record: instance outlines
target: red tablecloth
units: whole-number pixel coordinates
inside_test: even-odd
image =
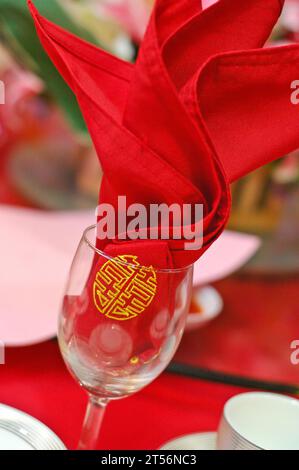
[[[222,408],[227,399],[243,390],[239,388],[190,379],[165,373],[147,388],[132,397],[109,404],[103,426],[101,442],[103,449],[135,449],[156,449],[168,440],[186,433],[215,430],[218,424]],[[0,402],[20,409],[36,417],[54,430],[70,449],[75,448],[82,424],[86,403],[86,394],[71,377],[65,368],[55,340],[32,347],[6,350],[6,365],[0,367],[1,384],[0,389]]]
[[[201,329],[185,334],[181,345],[176,356],[176,362],[184,363],[220,372],[258,380],[288,384],[299,385],[299,367],[292,364],[290,358],[292,350],[291,345],[293,341],[299,338],[299,306],[298,302],[299,282],[299,276],[287,277],[240,277],[237,273],[235,276],[218,282],[215,286],[220,293],[224,301],[224,310],[218,318]]]

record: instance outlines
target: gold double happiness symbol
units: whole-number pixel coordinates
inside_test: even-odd
[[[120,255],[113,259],[106,262],[97,273],[93,285],[93,296],[95,305],[99,312],[109,318],[122,321],[134,318],[141,314],[151,303],[156,295],[157,287],[157,282],[156,273],[153,267],[142,267],[138,261],[137,256],[129,255]]]

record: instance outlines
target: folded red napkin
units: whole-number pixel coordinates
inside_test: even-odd
[[[126,195],[128,204],[135,203],[143,204],[147,207],[152,203],[204,204],[203,247],[194,251],[184,249],[185,240],[104,240],[100,246],[113,255],[133,253],[138,256],[141,263],[153,264],[157,267],[185,266],[195,261],[216,239],[224,229],[231,208],[229,183],[264,164],[281,156],[299,146],[299,108],[291,102],[291,84],[299,75],[299,45],[261,49],[281,13],[283,1],[275,0],[221,0],[203,11],[199,0],[157,0],[135,66],[127,63],[74,36],[41,16],[32,3],[28,2],[41,42],[56,66],[76,95],[101,162],[104,173],[99,202],[113,204],[117,209],[117,196]]]

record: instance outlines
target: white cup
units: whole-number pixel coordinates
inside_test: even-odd
[[[226,403],[218,432],[217,441],[217,450],[299,450],[299,401],[295,399],[272,393],[253,392],[238,395],[232,398]]]

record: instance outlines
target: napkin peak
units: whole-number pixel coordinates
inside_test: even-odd
[[[166,243],[161,240],[152,241],[153,251],[159,244],[165,254],[164,263],[179,266],[190,264],[203,254],[222,232],[228,220],[231,204],[229,184],[259,167],[299,147],[299,109],[290,102],[290,83],[297,78],[299,55],[298,45],[276,48],[262,48],[280,15],[284,2],[280,0],[246,0],[221,0],[204,10],[199,0],[157,0],[135,64],[129,64],[71,34],[40,15],[31,1],[27,0],[40,40],[50,57],[77,97],[104,171],[99,200],[117,207],[117,196],[126,195],[129,204],[136,202],[148,206],[152,203],[202,204],[204,208],[202,247],[193,252],[185,250],[181,241],[170,240]],[[108,249],[138,250],[145,260],[142,240],[121,242],[108,239],[102,247]]]

